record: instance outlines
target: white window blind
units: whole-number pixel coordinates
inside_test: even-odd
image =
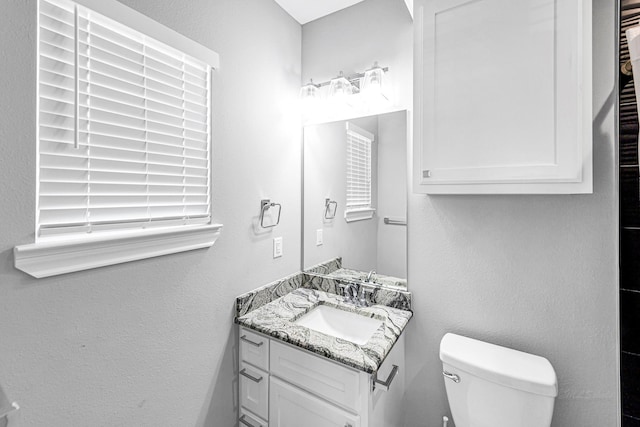
[[[346,210],[370,209],[372,207],[371,184],[371,153],[372,149],[373,135],[357,127],[348,122],[347,127],[347,187]]]
[[[178,226],[210,223],[211,69],[210,65],[75,3],[63,0],[39,0],[39,67],[38,188],[37,237],[70,236],[100,231]]]

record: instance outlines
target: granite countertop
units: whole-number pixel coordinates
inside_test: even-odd
[[[366,307],[360,307],[344,302],[344,298],[335,294],[312,289],[299,288],[236,319],[238,324],[283,341],[343,364],[371,374],[375,374],[399,337],[412,316],[412,312],[381,305]],[[384,324],[372,336],[366,344],[359,345],[346,340],[327,335],[293,323],[312,309],[321,304],[327,305],[381,320]]]

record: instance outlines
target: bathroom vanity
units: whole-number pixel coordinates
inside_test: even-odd
[[[237,318],[239,350],[239,425],[253,427],[297,427],[301,425],[308,427],[390,427],[402,425],[401,404],[404,392],[404,338],[402,332],[412,315],[410,311],[379,305],[360,307],[344,302],[344,296],[313,289],[298,288]]]
[[[377,427],[401,425],[401,403],[404,391],[404,336],[399,339],[375,375],[348,367],[241,327],[239,361],[240,425],[256,427],[276,426],[281,427],[300,426],[300,420],[305,420],[304,426]]]

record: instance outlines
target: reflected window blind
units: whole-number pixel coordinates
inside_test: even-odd
[[[210,223],[210,210],[211,66],[72,2],[61,0],[39,0],[39,62],[38,191],[37,236],[68,236],[97,231],[192,225]]]
[[[347,131],[347,188],[346,209],[351,210],[371,208],[372,204],[371,197],[371,151],[372,139],[356,131],[354,126],[350,126]]]

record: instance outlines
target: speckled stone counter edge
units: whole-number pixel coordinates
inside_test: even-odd
[[[376,372],[399,337],[412,316],[412,312],[379,305],[368,307],[358,307],[343,302],[343,298],[334,294],[313,289],[304,289],[300,288],[238,318],[236,323],[251,329],[351,367],[372,374]],[[380,320],[382,324],[365,344],[359,345],[346,340],[324,334],[294,323],[301,316],[320,304],[326,304],[337,308]]]

